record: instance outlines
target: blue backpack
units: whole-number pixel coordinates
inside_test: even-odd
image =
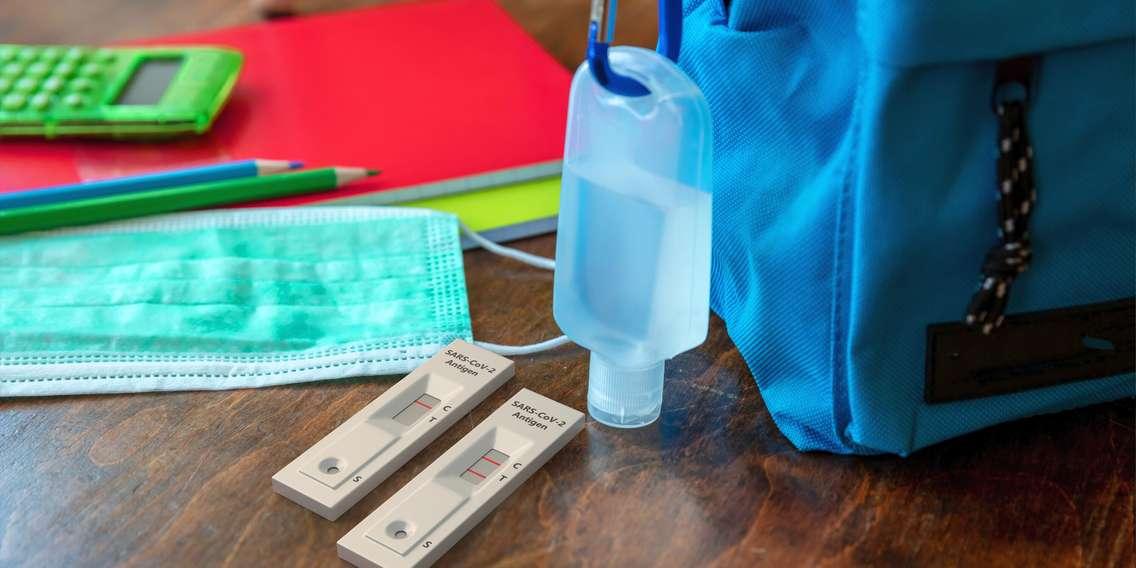
[[[798,449],[847,453],[909,453],[919,448],[996,423],[1135,395],[1133,338],[1136,234],[1134,74],[1134,2],[1088,0],[860,0],[852,3],[817,0],[686,0],[680,64],[707,95],[714,123],[714,214],[712,302],[753,373],[773,418]]]

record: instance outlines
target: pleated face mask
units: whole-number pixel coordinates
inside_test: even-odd
[[[407,373],[455,338],[472,339],[457,220],[450,215],[415,209],[345,207],[216,211],[164,216],[102,226],[0,238],[0,396],[41,395],[253,387],[342,377]]]

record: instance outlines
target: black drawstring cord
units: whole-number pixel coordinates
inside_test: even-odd
[[[998,118],[997,203],[999,243],[989,248],[982,266],[982,279],[968,306],[965,321],[967,325],[977,328],[985,335],[1002,325],[1010,289],[1016,277],[1028,269],[1031,258],[1029,220],[1037,199],[1033,163],[1034,152],[1029,140],[1026,122],[1026,100],[998,102],[995,108]]]

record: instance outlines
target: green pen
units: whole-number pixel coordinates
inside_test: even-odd
[[[319,192],[336,188],[350,182],[379,174],[376,170],[336,167],[237,179],[60,203],[0,210],[0,235],[4,235],[113,221],[144,216]]]

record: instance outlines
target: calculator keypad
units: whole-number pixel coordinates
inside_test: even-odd
[[[93,50],[74,47],[6,47],[0,47],[0,112],[45,113],[54,108],[71,111],[78,110],[90,105],[103,87],[116,61],[117,54],[110,50]]]

